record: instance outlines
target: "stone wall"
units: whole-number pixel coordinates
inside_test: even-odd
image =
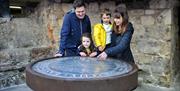
[[[10,21],[5,23],[1,23],[0,26],[0,88],[24,83],[24,72],[25,66],[29,63],[38,59],[43,58],[50,57],[54,51],[52,51],[52,48],[48,47],[49,40],[48,42],[46,31],[45,31],[40,27],[42,27],[35,19],[31,18],[15,18]]]
[[[135,55],[135,60],[141,70],[139,76],[140,74],[140,80],[142,80],[142,82],[154,84],[164,86],[169,86],[170,84],[170,64],[169,64],[171,60],[170,61],[171,47],[171,40],[172,40],[171,36],[172,26],[171,17],[172,10],[170,9],[162,9],[164,10],[158,9],[159,10],[153,9],[147,9],[145,10],[131,10],[129,13],[130,17],[130,21],[132,21],[134,25],[135,30],[134,35],[132,41],[132,46],[134,57]]]
[[[129,10],[130,21],[133,23],[135,29],[131,45],[135,60],[136,64],[140,67],[139,78],[139,83],[157,85],[165,87],[170,87],[174,81],[172,72],[173,72],[172,62],[174,62],[178,61],[177,55],[172,55],[180,52],[175,51],[174,47],[178,40],[177,36],[175,36],[176,32],[171,31],[178,30],[173,28],[175,24],[174,24],[172,16],[173,17],[172,13],[177,12],[173,10],[174,4],[178,1],[164,0],[151,0],[149,4],[150,4],[148,9],[133,9]],[[17,76],[6,75],[12,72],[18,73],[14,75],[20,75],[16,78],[20,77],[23,79],[24,75],[22,71],[26,64],[30,62],[38,59],[47,57],[52,56],[53,52],[58,49],[59,35],[60,30],[62,23],[64,14],[72,8],[71,4],[63,3],[51,3],[45,0],[40,3],[33,13],[26,18],[18,18],[14,19],[9,23],[1,25],[3,31],[0,31],[1,36],[0,37],[0,49],[1,69],[0,77],[3,77],[4,75],[14,78]],[[115,9],[116,3],[111,1],[106,2],[102,2],[100,5],[96,2],[89,3],[87,6],[87,13],[91,19],[92,27],[96,23],[100,22],[100,17],[99,13],[101,9],[105,8],[109,8],[113,11]],[[52,49],[48,47],[50,43],[47,34],[47,26],[48,22],[53,22],[54,29],[53,34],[55,37],[55,43],[56,49]],[[17,82],[22,83],[24,80],[16,80]],[[5,80],[0,80],[3,84]],[[173,41],[176,37],[177,41]],[[172,58],[176,58],[176,61],[174,59]],[[180,66],[176,66],[177,68]]]

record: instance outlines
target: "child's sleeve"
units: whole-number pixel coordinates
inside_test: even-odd
[[[99,31],[100,29],[98,24],[94,26],[93,35],[94,43],[96,47],[101,45],[100,38],[99,39],[100,32]]]

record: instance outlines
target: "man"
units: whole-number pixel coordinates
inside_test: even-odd
[[[78,47],[81,43],[81,37],[83,33],[91,33],[91,25],[89,17],[86,14],[85,7],[85,3],[83,1],[79,0],[75,0],[73,4],[74,11],[71,11],[69,12],[65,15],[61,31],[60,36],[61,34],[60,38],[61,36],[60,40],[60,44],[58,53],[56,53],[55,57],[60,56],[58,57],[65,56],[77,56],[79,54],[78,51]]]

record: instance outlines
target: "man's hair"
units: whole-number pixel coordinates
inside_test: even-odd
[[[85,4],[84,0],[75,0],[73,3],[73,8],[76,9],[78,7],[84,6],[85,8]]]

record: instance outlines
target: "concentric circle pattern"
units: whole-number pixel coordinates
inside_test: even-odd
[[[79,57],[65,57],[63,58],[49,59],[42,61],[37,62],[37,63],[32,66],[32,70],[33,70],[38,73],[52,77],[56,77],[68,79],[92,79],[101,78],[112,77],[122,75],[127,73],[131,71],[132,70],[132,66],[129,64],[125,62],[118,60],[112,59],[108,59],[104,61],[100,61],[95,58]]]

